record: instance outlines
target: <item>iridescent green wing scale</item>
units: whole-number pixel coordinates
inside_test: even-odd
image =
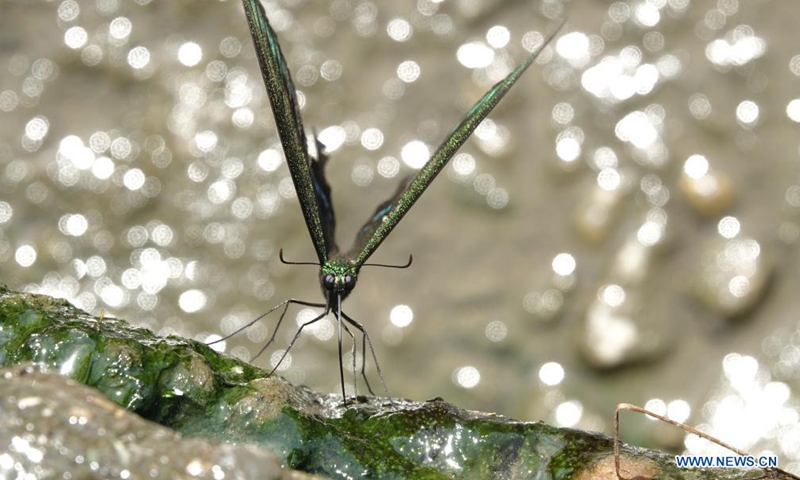
[[[386,238],[442,170],[457,151],[529,67],[558,31],[558,28],[546,41],[504,79],[492,87],[470,110],[458,125],[453,128],[448,137],[417,174],[404,180],[395,194],[377,208],[375,212],[358,233],[354,245],[347,256],[354,259],[355,265],[360,268]]]
[[[277,38],[268,21],[263,7],[258,0],[243,0],[246,16],[255,47],[261,72],[272,108],[280,139],[306,224],[320,263],[324,264],[336,248],[334,240],[335,221],[331,202],[330,189],[324,175],[324,164],[326,159],[317,142],[319,160],[313,159],[309,154],[294,85],[287,65],[278,43]]]

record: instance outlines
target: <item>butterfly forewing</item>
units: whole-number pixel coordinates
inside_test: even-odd
[[[358,267],[362,266],[375,251],[442,170],[475,129],[492,110],[531,64],[556,33],[554,33],[520,65],[505,78],[492,87],[470,110],[461,122],[455,127],[429,160],[415,176],[403,184],[396,194],[381,205],[358,233],[355,243],[348,256],[352,258]]]
[[[311,239],[321,264],[327,261],[334,246],[332,242],[334,221],[332,209],[330,205],[330,189],[322,172],[323,165],[315,164],[312,172],[312,160],[309,155],[299,107],[289,70],[278,43],[275,33],[270,26],[263,8],[258,0],[243,0],[246,15],[255,47],[262,76],[265,83],[286,159]]]

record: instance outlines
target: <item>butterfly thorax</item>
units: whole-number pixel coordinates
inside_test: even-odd
[[[323,293],[328,300],[330,306],[333,298],[338,298],[342,300],[352,291],[355,286],[358,274],[358,268],[354,265],[352,261],[344,257],[337,256],[328,260],[320,269],[320,281]]]

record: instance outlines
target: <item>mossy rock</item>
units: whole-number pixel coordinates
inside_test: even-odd
[[[119,319],[93,317],[64,301],[47,296],[14,292],[0,286],[0,367],[10,367],[30,362],[99,390],[119,406],[189,437],[231,443],[256,445],[276,455],[283,466],[334,478],[413,479],[520,479],[615,478],[612,439],[604,435],[550,426],[540,422],[521,422],[493,414],[461,410],[439,398],[420,403],[397,398],[357,397],[344,405],[339,395],[319,395],[306,388],[294,386],[251,365],[220,353],[199,342],[172,336],[163,338]],[[685,479],[750,479],[781,472],[752,470],[678,470],[671,454],[623,446],[622,466],[625,477]]]

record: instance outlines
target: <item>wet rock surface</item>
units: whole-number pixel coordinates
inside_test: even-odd
[[[54,372],[48,373],[29,363],[1,370],[0,376],[0,446],[0,478],[84,478],[261,479],[313,479],[307,474],[283,469],[277,457],[264,449],[246,445],[219,444],[199,438],[185,438],[179,433],[149,421],[125,410],[95,389],[87,387]]]
[[[29,472],[41,478],[53,478],[69,471],[73,478],[99,477],[132,478],[158,477],[168,478],[236,478],[304,478],[299,474],[281,470],[279,465],[336,478],[591,478],[599,471],[608,478],[613,441],[605,435],[552,427],[540,422],[521,422],[488,413],[461,410],[439,398],[420,403],[397,399],[357,397],[345,408],[339,395],[321,396],[303,387],[295,387],[279,377],[265,378],[264,371],[220,354],[200,343],[175,337],[161,338],[144,329],[131,328],[124,320],[91,317],[62,300],[1,289],[0,294],[0,364],[6,368],[1,378],[0,399],[4,426],[0,470]],[[698,478],[698,472],[676,469],[672,455],[627,447],[623,449],[623,467],[633,476],[665,478]],[[765,472],[717,470],[702,473],[703,478],[753,478]],[[95,388],[78,385],[75,380]]]

